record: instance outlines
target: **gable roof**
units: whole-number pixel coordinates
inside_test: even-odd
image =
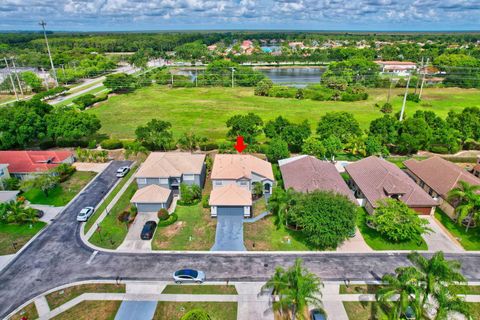
[[[172,191],[169,189],[153,184],[137,190],[129,202],[133,203],[166,203]]]
[[[369,157],[347,165],[345,169],[364,195],[374,208],[378,207],[378,201],[391,195],[396,194],[402,195],[399,199],[411,207],[427,207],[436,206],[438,203],[413,181],[410,177],[394,164],[374,156]]]
[[[73,153],[69,151],[0,151],[0,163],[9,165],[8,169],[10,173],[31,173],[47,171],[57,166],[68,158],[73,156]]]
[[[415,159],[411,159],[404,161],[405,166],[415,175],[423,181],[437,193],[442,196],[446,196],[448,192],[457,186],[458,182],[462,180],[474,185],[480,185],[480,179],[469,173],[453,163],[437,156],[432,157],[421,161]]]
[[[330,191],[347,196],[350,200],[355,201],[352,191],[348,187],[346,183],[337,170],[334,164],[326,161],[322,161],[312,156],[299,156],[294,158],[284,159],[279,161],[281,171],[285,188],[292,188],[296,191],[301,192],[309,192],[317,190]]]
[[[160,178],[179,177],[183,174],[201,174],[205,158],[205,154],[194,154],[186,152],[152,152],[147,158],[135,175],[135,177],[145,178],[149,177]]]
[[[211,179],[239,179],[244,178],[251,179],[253,174],[258,175],[270,180],[274,181],[272,166],[269,162],[250,155],[230,154],[217,154],[215,157],[211,175]]]
[[[218,188],[214,188],[210,194],[209,205],[214,206],[252,206],[252,196],[249,190],[245,188],[240,187],[235,184],[230,184],[223,187]]]

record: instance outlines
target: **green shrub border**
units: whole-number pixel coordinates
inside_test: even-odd
[[[193,203],[189,204],[185,203],[181,200],[177,200],[177,204],[183,206],[194,206],[200,203],[201,199],[195,199],[195,201]]]
[[[174,223],[178,220],[178,216],[175,212],[171,214],[167,220],[159,221],[157,225],[159,227],[165,227],[170,225]]]

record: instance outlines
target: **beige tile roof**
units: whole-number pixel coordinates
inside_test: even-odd
[[[166,203],[171,193],[171,189],[164,188],[154,184],[152,184],[137,190],[130,201],[132,203]]]
[[[474,185],[480,185],[480,179],[464,170],[455,164],[440,157],[436,156],[421,161],[410,159],[404,162],[405,166],[414,174],[423,181],[437,193],[445,197],[449,191],[456,187],[459,181],[462,180]]]
[[[248,189],[240,187],[235,184],[230,184],[223,187],[213,189],[210,195],[209,205],[214,206],[252,206],[252,197],[250,192]]]
[[[273,181],[274,179],[272,168],[271,164],[267,161],[258,158],[251,155],[229,154],[218,154],[215,156],[211,176],[212,179],[233,179],[246,178],[251,179],[253,173]]]
[[[193,154],[185,152],[152,152],[141,166],[137,173],[136,172],[135,177],[144,178],[152,177],[153,178],[158,178],[179,177],[183,174],[200,174],[205,160],[205,154]]]

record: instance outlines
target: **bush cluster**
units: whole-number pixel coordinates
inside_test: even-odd
[[[92,94],[87,94],[77,98],[72,101],[75,104],[82,110],[91,106],[98,102],[106,100],[109,96],[107,95],[96,96]]]
[[[117,139],[106,139],[101,142],[100,145],[103,149],[111,150],[116,149],[120,149],[124,147],[122,141],[121,141]]]

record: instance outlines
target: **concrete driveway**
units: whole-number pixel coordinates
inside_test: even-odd
[[[218,215],[217,220],[216,236],[214,245],[211,249],[211,251],[246,251],[243,240],[243,215],[234,216],[222,215]]]
[[[430,216],[427,216],[422,218],[426,219],[429,222],[428,227],[433,230],[431,233],[423,235],[423,237],[426,242],[428,246],[429,251],[457,252],[466,251],[459,244],[447,234],[434,217]]]
[[[147,221],[154,221],[158,223],[158,218],[156,212],[151,212],[149,213],[138,213],[134,221],[130,227],[126,237],[122,244],[119,246],[118,250],[122,250],[131,252],[140,251],[151,251],[151,240],[142,240],[140,237],[143,227]]]
[[[338,252],[373,252],[373,250],[368,246],[358,228],[356,228],[356,232],[354,237],[346,239],[336,250]]]
[[[65,207],[57,207],[45,205],[30,204],[30,207],[41,210],[44,212],[44,216],[38,220],[48,223],[51,223],[64,208]]]
[[[115,320],[149,320],[153,319],[157,304],[157,301],[123,301],[120,306],[115,317]]]

